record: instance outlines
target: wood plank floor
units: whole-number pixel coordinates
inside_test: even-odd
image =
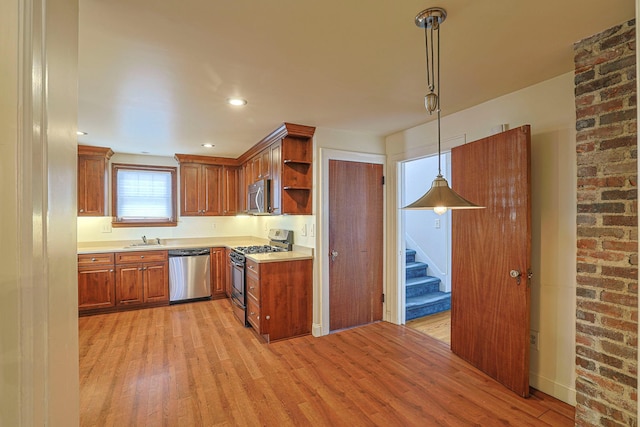
[[[419,318],[406,322],[406,326],[421,332],[447,344],[450,345],[451,325],[451,311],[448,310],[443,312],[438,313],[424,317]]]
[[[343,331],[319,338],[305,337],[266,344],[234,319],[228,299],[79,318],[81,403],[81,426],[467,426],[471,425],[488,426],[573,426],[574,411],[572,407],[536,391],[530,399],[520,398],[453,355],[447,345],[406,327],[381,322]]]

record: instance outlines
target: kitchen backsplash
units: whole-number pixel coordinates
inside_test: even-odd
[[[111,228],[111,217],[77,217],[77,236],[78,242],[85,242],[139,240],[144,235],[148,238],[172,239],[179,238],[212,237],[243,236],[250,236],[266,238],[269,228],[279,228],[293,230],[294,234],[294,244],[314,248],[315,242],[316,218],[312,215],[285,215],[281,216],[189,217],[179,217],[178,227],[139,227]]]

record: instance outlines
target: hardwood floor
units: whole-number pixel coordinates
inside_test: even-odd
[[[406,327],[380,322],[316,338],[310,336],[266,344],[234,319],[228,299],[80,318],[80,425],[85,426],[361,426],[494,426],[573,426],[573,407],[538,392],[528,399],[520,398],[453,355],[445,344]]]
[[[447,344],[450,345],[451,329],[451,313],[449,309],[447,311],[412,320],[406,322],[406,326],[421,332]]]

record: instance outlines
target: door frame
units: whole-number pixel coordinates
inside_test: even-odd
[[[405,287],[405,269],[406,259],[405,252],[406,246],[404,237],[405,227],[403,217],[400,213],[404,183],[403,166],[405,162],[437,154],[437,143],[433,141],[426,145],[410,149],[395,155],[389,159],[389,168],[387,176],[387,184],[394,187],[395,191],[391,192],[388,202],[388,228],[385,232],[396,237],[394,239],[390,239],[386,248],[386,255],[389,260],[396,260],[388,266],[388,275],[384,275],[389,286],[385,289],[386,303],[385,320],[395,324],[402,325],[406,324],[405,300],[406,296]],[[466,144],[466,134],[460,134],[441,141],[441,151],[446,152],[455,147]]]
[[[387,176],[385,155],[355,152],[324,148],[319,148],[321,166],[318,179],[321,184],[321,196],[317,207],[319,228],[321,232],[317,247],[316,260],[318,264],[319,280],[319,289],[314,289],[314,298],[318,303],[314,310],[314,318],[318,320],[313,324],[312,332],[314,336],[326,335],[330,333],[329,278],[329,257],[328,253],[329,243],[329,160],[358,162],[363,163],[382,164],[384,177]],[[387,265],[387,258],[386,251],[383,251],[383,291],[385,295],[389,295],[386,278]],[[383,224],[387,224],[387,193],[385,184],[383,191]],[[383,320],[387,320],[387,301],[383,305]],[[383,225],[383,247],[386,247],[386,226]]]

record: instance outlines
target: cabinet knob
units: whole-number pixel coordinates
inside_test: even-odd
[[[110,269],[109,272],[114,272],[114,269]]]
[[[91,261],[94,262],[96,261],[96,258],[91,258]]]
[[[139,257],[143,259],[144,257],[144,255],[142,255]]]
[[[268,315],[264,317],[266,318],[264,319],[269,320],[270,318],[270,316]]]
[[[256,288],[254,286],[250,286],[249,289],[252,290]]]
[[[80,209],[79,212],[82,213],[84,212],[84,209]]]
[[[255,312],[251,311],[250,314],[251,315],[255,315]]]
[[[143,268],[141,267],[137,269],[139,270],[137,271],[143,271]]]

